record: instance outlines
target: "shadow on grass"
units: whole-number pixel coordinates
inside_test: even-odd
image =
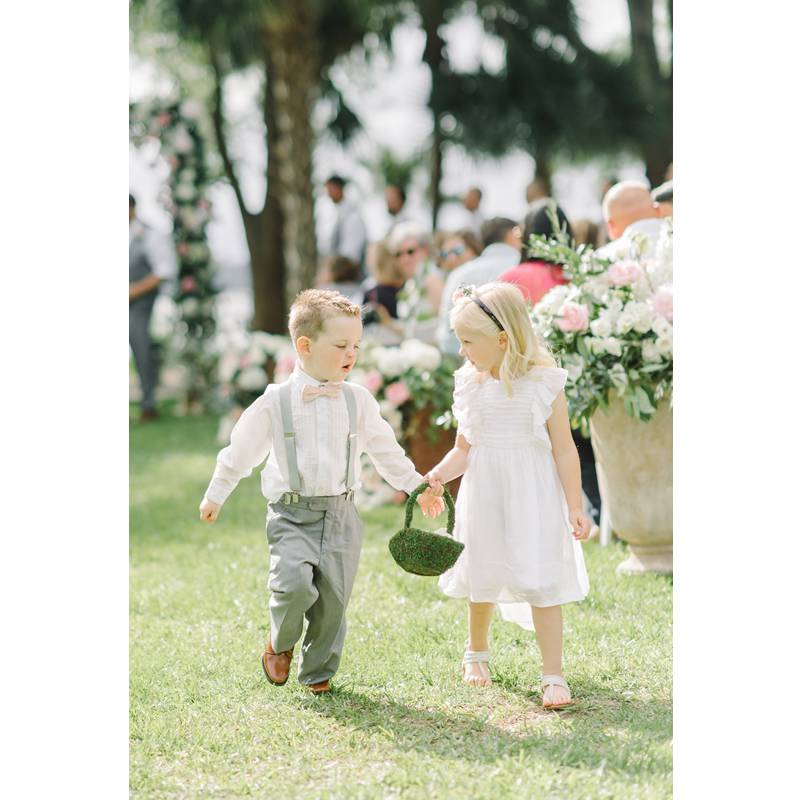
[[[663,730],[654,729],[653,717],[669,711],[662,703],[618,702],[624,713],[613,713],[606,699],[580,701],[569,711],[545,712],[529,693],[518,712],[499,720],[485,721],[473,715],[432,711],[403,704],[388,697],[376,698],[342,687],[330,695],[304,700],[309,708],[355,730],[371,732],[390,739],[398,748],[435,755],[441,758],[495,763],[502,758],[533,754],[565,767],[587,769],[606,769],[641,773],[668,774],[672,768],[669,750],[642,758],[642,746],[659,746],[671,739],[671,732],[665,725]],[[549,723],[555,713],[575,721],[568,730],[554,733]]]

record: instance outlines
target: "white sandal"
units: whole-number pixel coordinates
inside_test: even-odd
[[[570,691],[569,687],[563,677],[556,675],[542,675],[542,696],[543,708],[548,709],[557,709],[572,705],[574,701],[571,697],[567,701],[560,703],[544,703],[544,695],[548,686],[560,686]]]
[[[468,641],[465,645],[464,655],[462,661],[462,680],[469,685],[484,687],[492,685],[491,674],[488,678],[481,675],[481,679],[488,682],[481,684],[475,683],[477,676],[469,680],[466,679],[466,665],[474,663],[484,663],[488,665],[489,659],[489,651],[474,651],[467,649]]]

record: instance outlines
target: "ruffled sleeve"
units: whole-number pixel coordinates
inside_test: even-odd
[[[479,410],[477,400],[477,393],[480,387],[480,380],[477,370],[468,362],[454,373],[455,382],[452,412],[458,424],[458,434],[463,436],[471,445],[476,443],[479,429]]]
[[[552,367],[535,367],[528,376],[534,385],[534,399],[533,403],[534,425],[534,434],[538,442],[551,449],[550,439],[546,427],[546,423],[552,413],[552,404],[559,393],[564,390],[569,372],[565,369]]]

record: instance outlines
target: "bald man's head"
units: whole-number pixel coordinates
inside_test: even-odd
[[[619,238],[630,224],[640,220],[659,217],[659,211],[651,196],[650,191],[646,184],[635,181],[623,181],[616,184],[609,189],[603,200],[603,213],[611,241]]]

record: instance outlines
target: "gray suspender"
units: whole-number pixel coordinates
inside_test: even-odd
[[[291,493],[297,495],[301,493],[301,485],[297,459],[296,436],[294,429],[291,402],[291,381],[287,381],[280,386],[279,392],[282,421],[284,432],[284,441]],[[343,382],[342,387],[347,408],[349,424],[349,430],[347,442],[347,462],[346,491],[350,491],[353,487],[355,482],[355,467],[358,450],[357,445],[357,409],[355,397],[352,387]]]
[[[292,493],[299,494],[301,490],[301,486],[297,460],[296,442],[293,421],[293,417],[291,405],[291,381],[286,381],[279,389],[282,420],[284,432],[284,441],[289,477],[290,488]]]

